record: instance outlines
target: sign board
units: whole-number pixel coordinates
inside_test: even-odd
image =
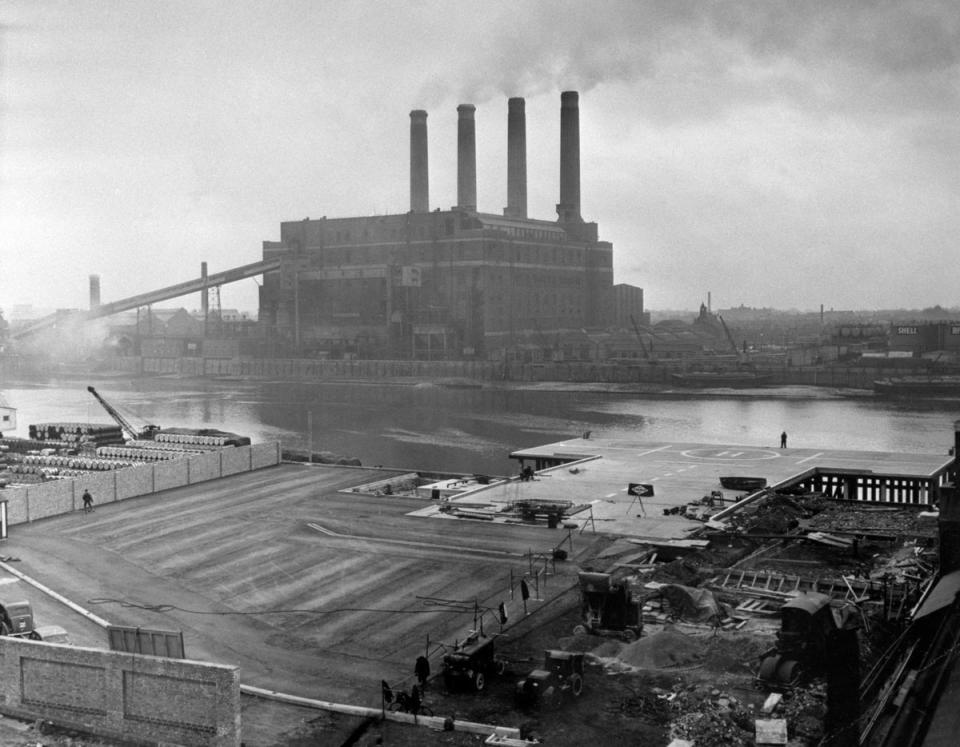
[[[8,536],[8,502],[5,500],[0,501],[0,540],[5,540]]]
[[[405,287],[421,287],[421,268],[414,266],[403,266],[401,273],[401,285]]]
[[[628,483],[628,494],[632,496],[641,497],[652,497],[654,494],[654,485],[646,484]]]
[[[169,631],[155,630],[143,628],[109,625],[107,628],[110,650],[122,652],[181,659],[185,657],[182,631]]]
[[[786,719],[765,719],[767,720],[755,719],[755,730],[756,734],[755,741],[757,745],[768,744],[784,745],[787,744],[787,723]]]

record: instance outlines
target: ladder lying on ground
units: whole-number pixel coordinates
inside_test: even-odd
[[[742,570],[732,570],[710,580],[707,584],[710,588],[720,591],[739,593],[754,597],[785,601],[800,592],[811,591],[824,593],[835,599],[857,603],[869,598],[873,590],[878,588],[875,583],[868,580],[842,576],[838,578],[815,578],[764,571]]]

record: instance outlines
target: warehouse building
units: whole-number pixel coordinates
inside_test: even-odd
[[[441,359],[561,359],[583,348],[584,329],[609,327],[615,320],[611,243],[599,240],[597,224],[585,221],[580,214],[579,96],[575,91],[561,94],[560,196],[556,220],[532,219],[527,214],[525,100],[511,97],[508,107],[508,205],[500,215],[477,210],[475,106],[466,104],[458,106],[457,205],[447,210],[430,208],[428,172],[427,112],[418,109],[410,113],[410,210],[405,213],[364,217],[307,219],[281,223],[280,240],[263,242],[263,259],[281,259],[280,269],[266,274],[260,293],[260,318],[267,326],[274,355],[285,348],[304,354],[335,357]],[[642,292],[632,298],[632,311],[642,315]]]

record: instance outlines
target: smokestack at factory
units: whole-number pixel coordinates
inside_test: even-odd
[[[205,323],[209,313],[209,290],[207,284],[208,271],[207,262],[203,261],[201,264],[201,278],[202,282],[201,299],[201,308]]]
[[[410,186],[411,212],[420,213],[429,212],[428,148],[427,137],[427,112],[423,110],[415,110],[410,112],[411,123],[410,136]]]
[[[505,216],[516,218],[527,218],[526,149],[525,120],[525,100],[521,98],[509,98],[508,103],[508,186],[508,204],[504,211]]]
[[[560,201],[556,208],[560,223],[579,223],[583,221],[580,212],[580,150],[579,127],[579,97],[576,91],[566,91],[561,94],[560,151]]]
[[[101,305],[101,297],[100,276],[96,274],[91,274],[89,277],[89,306],[90,310],[94,310]]]
[[[458,187],[457,204],[460,209],[472,211],[476,211],[477,207],[476,188],[476,148],[475,125],[475,106],[471,104],[462,104],[457,107],[458,115]]]

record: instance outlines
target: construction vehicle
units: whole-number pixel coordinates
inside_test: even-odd
[[[198,437],[219,439],[218,443],[227,446],[245,446],[251,443],[250,438],[233,433],[214,429],[163,428],[154,424],[147,424],[142,428],[137,428],[122,414],[112,405],[99,394],[93,386],[88,386],[87,390],[94,396],[112,418],[120,427],[127,438],[134,441],[149,440],[159,440],[158,435],[163,434],[169,439],[177,435],[192,438],[194,442],[199,442]],[[191,440],[182,442],[189,445]]]
[[[132,440],[153,440],[154,436],[162,429],[158,426],[153,424],[146,424],[141,430],[135,427],[114,407],[101,396],[92,385],[86,388],[98,401],[104,408],[111,417],[121,428],[127,437]]]
[[[0,602],[0,635],[56,643],[66,643],[70,640],[67,631],[57,625],[36,626],[31,603],[26,599],[13,602],[5,603]]]
[[[31,602],[25,600],[6,603],[0,603],[0,635],[33,639],[38,641],[41,637],[35,625]]]
[[[633,591],[625,578],[615,578],[611,573],[581,572],[578,574],[581,597],[582,623],[574,627],[574,634],[592,633],[599,635],[611,635],[619,637],[628,642],[635,640],[641,635],[643,626],[642,617],[642,602],[634,597]]]
[[[809,591],[801,594],[785,603],[781,608],[781,628],[777,635],[776,647],[764,654],[756,677],[758,684],[773,690],[790,689],[819,671],[826,661],[829,640],[832,634],[839,630],[855,630],[862,626],[858,608],[850,602],[835,601],[827,594]]]
[[[494,638],[474,633],[452,651],[443,657],[443,675],[445,687],[449,690],[467,687],[477,693],[483,690],[490,675],[502,676],[506,670],[506,662],[495,654]]]
[[[584,685],[584,653],[555,650],[546,650],[544,656],[544,664],[542,669],[535,669],[517,683],[515,693],[517,704],[523,707],[557,707],[567,697],[577,698],[582,694]]]

